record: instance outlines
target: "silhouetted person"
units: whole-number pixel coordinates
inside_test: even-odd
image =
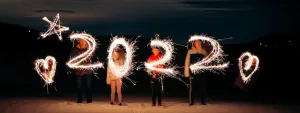
[[[77,103],[82,103],[82,95],[84,88],[83,90],[84,85],[86,88],[85,88],[87,103],[92,103],[92,91],[91,82],[92,72],[91,70],[79,69],[75,69],[74,72],[75,70],[77,89],[76,88],[77,99]],[[88,45],[86,41],[82,39],[77,39],[76,42],[77,43],[76,47],[72,49],[71,56],[72,58],[77,56],[78,55],[82,54],[84,52],[88,49]],[[83,65],[86,64],[90,64],[92,60],[88,59],[82,63]],[[84,83],[86,84],[83,84]]]
[[[245,83],[240,74],[240,73],[239,71],[239,76],[237,76],[235,83],[235,85],[241,89],[242,91],[248,93],[249,91],[249,87],[250,89],[252,85],[255,84],[256,80],[257,80],[258,74],[259,73],[258,70],[255,72],[254,72],[250,79],[247,83]],[[251,66],[248,70],[243,70],[243,71],[247,78],[248,75],[249,77],[249,75],[254,69],[256,65],[257,62],[254,58],[254,62],[253,60]],[[249,59],[250,58],[245,58],[247,59],[243,60],[243,69],[246,63]]]
[[[190,105],[194,105],[194,100],[196,96],[197,93],[196,93],[198,90],[201,101],[201,105],[206,105],[205,99],[206,89],[206,85],[205,74],[201,73],[196,75],[191,72],[189,68],[190,65],[196,63],[196,62],[201,60],[205,57],[207,56],[207,52],[203,49],[201,45],[201,41],[199,40],[195,40],[197,41],[194,41],[192,46],[190,50],[187,52],[185,61],[184,72],[185,77],[189,77],[190,85],[189,89],[189,93]]]
[[[152,95],[152,102],[153,106],[156,106],[156,98],[158,98],[158,106],[162,106],[162,76],[160,72],[153,70],[151,73],[151,79],[150,83],[151,81]],[[162,56],[161,51],[157,48],[153,47],[155,48],[152,48],[152,52],[153,54],[148,58],[148,62],[153,62],[158,60],[163,57]],[[163,68],[163,65],[162,64],[160,65],[154,66],[157,68]]]

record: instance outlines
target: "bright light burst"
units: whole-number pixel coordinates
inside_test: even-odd
[[[108,49],[108,58],[107,56],[109,67],[110,65],[111,72],[119,78],[122,78],[128,76],[132,70],[135,66],[135,63],[133,63],[133,59],[135,51],[136,48],[134,46],[135,42],[132,42],[126,41],[124,37],[120,37],[116,36],[114,37],[113,38],[111,44]],[[115,65],[113,61],[112,56],[114,49],[118,47],[119,45],[123,46],[125,49],[126,54],[125,58],[124,65],[120,66]]]
[[[165,75],[174,76],[179,72],[177,71],[176,71],[174,67],[166,68],[157,68],[154,66],[165,64],[170,64],[170,61],[171,63],[173,57],[172,56],[174,52],[174,49],[173,44],[171,40],[161,40],[157,38],[153,40],[151,40],[150,45],[152,47],[160,47],[164,49],[165,51],[165,52],[164,56],[160,59],[154,62],[145,62],[144,64],[147,69],[151,71],[155,70],[156,71],[160,72]]]
[[[51,56],[48,56],[44,59],[37,59],[35,62],[35,69],[44,81],[45,81],[46,85],[48,85],[54,82],[53,79],[55,75],[56,69],[56,60],[55,58]],[[42,71],[41,69],[42,67]]]
[[[221,71],[228,67],[229,63],[229,62],[224,63],[223,52],[223,51],[219,42],[212,38],[204,35],[194,35],[190,37],[189,42],[195,41],[196,40],[200,40],[204,41],[209,42],[209,43],[212,47],[212,51],[209,53],[207,57],[206,57],[202,60],[191,65],[190,66],[191,72],[195,74],[201,72],[205,71],[206,70],[214,72],[216,72],[216,70],[220,70]]]
[[[43,17],[43,20],[49,23],[49,25],[48,30],[44,33],[41,34],[41,37],[44,38],[50,35],[55,34],[58,36],[59,40],[63,41],[62,40],[62,38],[61,33],[65,31],[68,31],[69,29],[69,27],[61,26],[59,14],[57,14],[52,23],[47,17]]]
[[[242,80],[246,83],[248,83],[250,80],[253,74],[257,71],[259,64],[259,60],[257,56],[253,55],[249,52],[246,52],[244,53],[240,56],[238,60],[239,62],[239,68],[240,74],[242,78]],[[243,65],[243,61],[246,57],[248,59],[245,63],[245,65]],[[245,71],[251,71],[248,76],[246,76]],[[255,66],[253,70],[250,70],[253,64],[255,64]]]
[[[74,33],[70,35],[70,38],[71,40],[82,39],[86,41],[88,45],[88,49],[84,52],[81,54],[70,59],[66,64],[69,67],[73,69],[84,69],[91,70],[99,68],[103,68],[103,63],[99,62],[97,62],[93,64],[83,64],[82,65],[83,61],[90,60],[91,57],[95,50],[96,50],[97,44],[95,40],[91,35],[84,33]]]

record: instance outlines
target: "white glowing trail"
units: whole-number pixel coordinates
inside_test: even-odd
[[[207,57],[206,57],[202,60],[191,65],[190,66],[191,72],[195,74],[203,71],[206,70],[214,72],[217,70],[221,70],[221,71],[228,67],[229,63],[229,62],[224,63],[223,52],[223,51],[219,42],[210,37],[203,35],[194,35],[190,37],[189,42],[191,42],[197,40],[205,41],[209,42],[212,47],[213,47],[211,52],[209,53]],[[216,64],[213,64],[214,63]]]
[[[90,60],[91,57],[95,50],[96,50],[97,44],[95,40],[91,35],[84,33],[73,33],[75,34],[71,34],[70,37],[71,40],[82,39],[86,41],[88,45],[88,49],[86,51],[79,55],[69,60],[66,64],[69,67],[73,69],[84,69],[91,70],[99,68],[103,68],[103,63],[99,62],[97,62],[93,64],[80,64],[84,62],[82,61]]]
[[[246,52],[244,53],[240,56],[238,60],[239,62],[239,68],[240,74],[242,78],[242,80],[246,83],[248,83],[250,80],[253,74],[257,71],[259,64],[259,60],[257,56],[253,55],[249,52]],[[248,57],[248,59],[245,63],[245,66],[243,66],[243,62],[244,58],[245,58]],[[244,71],[251,71],[249,75],[246,78],[246,75]],[[252,71],[248,69],[250,69],[252,67],[253,63],[254,62],[255,62],[255,66],[253,70]]]
[[[173,44],[171,40],[160,40],[157,38],[153,40],[151,40],[150,46],[153,47],[160,47],[164,49],[165,51],[165,52],[164,56],[160,59],[154,62],[145,62],[144,64],[147,69],[151,71],[156,70],[154,71],[162,72],[160,73],[167,75],[174,76],[179,73],[177,72],[179,71],[176,71],[174,67],[170,68],[157,68],[154,66],[161,65],[170,64],[170,62],[171,62],[173,58],[172,56],[174,52],[174,49]]]
[[[136,48],[134,46],[135,42],[132,42],[126,41],[124,37],[122,37],[114,36],[112,41],[107,52],[108,52],[108,58],[107,56],[109,67],[110,65],[111,72],[119,78],[125,77],[129,75],[130,71],[131,72],[135,65],[135,63],[133,63],[133,61],[135,50]],[[112,54],[115,48],[116,48],[120,45],[123,46],[125,49],[126,54],[125,58],[124,65],[120,66],[115,65],[112,58]]]
[[[60,23],[60,19],[59,14],[57,14],[52,23],[47,17],[43,17],[43,20],[49,23],[49,27],[47,31],[46,32],[41,34],[41,37],[44,38],[45,38],[50,35],[55,34],[57,35],[60,41],[62,41],[62,32],[70,30],[69,29],[69,27],[61,26]]]
[[[46,84],[47,85],[48,85],[54,82],[53,79],[55,75],[56,69],[56,60],[55,58],[51,56],[48,56],[44,59],[37,59],[35,62],[35,69],[37,72],[45,82]],[[52,65],[50,66],[49,67],[49,62]],[[41,71],[41,68],[43,68],[43,71]],[[49,68],[50,67],[52,68]]]
[[[165,52],[164,56],[158,60],[150,62],[144,62],[144,64],[146,68],[148,73],[153,72],[151,71],[156,71],[160,72],[163,76],[160,76],[162,88],[162,92],[164,89],[164,85],[163,80],[165,76],[167,77],[174,78],[182,82],[186,85],[188,86],[188,84],[186,83],[181,79],[177,76],[175,76],[179,73],[176,69],[176,66],[171,65],[171,62],[173,58],[174,48],[172,40],[166,40],[168,39],[160,40],[159,38],[159,34],[158,36],[157,34],[156,39],[151,40],[150,45],[152,47],[161,47]],[[165,65],[164,68],[158,68],[154,66],[158,66],[159,65]],[[170,65],[167,67],[165,66]],[[152,75],[151,73],[150,75]]]

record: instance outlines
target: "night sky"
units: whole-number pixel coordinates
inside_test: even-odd
[[[159,33],[163,37],[168,37],[179,43],[185,43],[190,35],[204,33],[219,39],[232,37],[233,39],[224,41],[221,43],[243,43],[248,42],[268,33],[289,33],[294,32],[293,26],[296,26],[296,19],[292,17],[296,12],[295,8],[296,4],[286,0],[203,0],[120,0],[0,0],[0,14],[1,22],[16,24],[20,24],[25,26],[43,31],[47,31],[46,22],[41,19],[45,16],[52,20],[57,13],[60,13],[61,21],[64,25],[70,27],[70,31],[86,31],[94,36],[105,35],[124,35],[131,34],[140,35],[148,37],[152,37]]]

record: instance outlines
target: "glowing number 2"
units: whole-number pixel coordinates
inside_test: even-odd
[[[152,48],[153,47],[162,47],[165,51],[165,55],[160,59],[154,62],[145,62],[145,64],[144,64],[146,68],[152,71],[153,70],[160,72],[167,75],[175,75],[176,73],[176,71],[174,71],[174,68],[158,68],[154,66],[165,64],[167,63],[171,63],[170,62],[172,58],[172,54],[174,50],[173,44],[172,44],[171,40],[164,40],[154,39],[156,40],[152,40],[150,44]]]
[[[202,60],[191,65],[190,66],[191,72],[193,73],[197,73],[206,70],[213,71],[218,70],[222,70],[227,67],[228,67],[229,63],[230,62],[224,63],[223,62],[223,51],[219,43],[215,40],[209,37],[202,35],[195,35],[190,37],[189,42],[195,41],[196,40],[200,40],[209,42],[212,47],[213,47],[212,50],[209,55]],[[219,63],[216,65],[211,65],[212,61],[213,62]]]
[[[111,71],[115,75],[119,78],[121,78],[125,76],[129,75],[129,73],[132,69],[134,64],[132,62],[132,58],[133,60],[135,50],[134,49],[134,43],[130,43],[126,41],[123,37],[113,37],[112,43],[111,44],[108,50],[108,61],[109,67]],[[125,58],[124,65],[120,66],[116,66],[112,58],[112,54],[115,48],[119,46],[117,45],[122,45],[125,49],[126,54]]]
[[[86,51],[79,55],[73,58],[67,62],[67,66],[74,69],[90,69],[99,68],[103,68],[103,63],[99,62],[93,64],[89,64],[81,65],[82,62],[88,60],[92,55],[95,50],[96,50],[97,44],[95,40],[91,35],[84,33],[74,33],[76,34],[72,34],[70,37],[71,40],[82,39],[86,41],[88,45],[88,49]]]

